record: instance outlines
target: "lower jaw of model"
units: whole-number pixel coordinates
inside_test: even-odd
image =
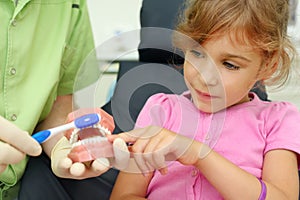
[[[81,129],[83,130],[74,129],[74,130],[69,140],[69,141],[72,145],[72,148],[68,156],[73,162],[85,162],[94,160],[98,158],[103,158],[114,157],[113,147],[111,142],[109,142],[105,136],[107,134],[112,134],[107,129],[102,127],[98,125],[98,127],[89,128]]]

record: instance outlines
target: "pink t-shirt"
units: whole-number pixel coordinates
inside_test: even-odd
[[[136,128],[151,125],[157,125],[202,142],[207,144],[220,154],[241,168],[260,178],[262,169],[264,153],[274,149],[286,149],[300,153],[300,114],[297,108],[289,103],[285,102],[270,102],[262,101],[253,93],[250,94],[254,97],[252,101],[237,105],[220,112],[212,114],[205,113],[198,110],[190,100],[190,94],[187,92],[182,95],[156,94],[149,98],[144,107],[140,113],[136,123]],[[170,162],[167,175],[162,176],[159,172],[155,172],[148,188],[148,199],[199,200],[210,200],[223,199],[218,192],[207,180],[198,169],[192,166],[185,166],[177,162]]]

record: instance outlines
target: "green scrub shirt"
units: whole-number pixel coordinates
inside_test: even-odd
[[[38,122],[42,121],[48,115],[57,96],[71,94],[73,90],[74,81],[77,71],[87,56],[94,49],[94,42],[85,0],[19,0],[16,6],[14,0],[0,0],[0,89],[0,115],[13,122],[20,128],[27,131],[32,134],[33,131]],[[4,173],[0,174],[0,199],[11,199],[17,195],[16,186],[24,171],[26,165],[27,159],[15,165],[9,165]]]

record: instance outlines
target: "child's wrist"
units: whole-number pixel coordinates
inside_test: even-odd
[[[196,167],[198,167],[201,163],[203,160],[204,159],[207,157],[212,150],[209,146],[203,143],[198,143],[200,144],[200,148],[198,150],[198,154],[196,163],[193,165]]]
[[[212,150],[209,146],[203,143],[201,143],[201,147],[200,151],[198,155],[200,160],[202,160],[206,157],[208,156],[208,155]]]

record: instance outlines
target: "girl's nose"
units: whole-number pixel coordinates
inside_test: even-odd
[[[220,74],[215,64],[209,59],[206,59],[208,60],[204,63],[202,63],[203,66],[198,67],[199,74],[201,77],[204,83],[208,86],[216,86],[219,82],[221,78]]]

